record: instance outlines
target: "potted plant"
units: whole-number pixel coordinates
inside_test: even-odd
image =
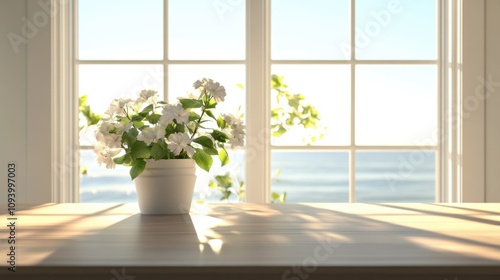
[[[195,165],[209,172],[213,162],[212,156],[218,156],[222,165],[226,165],[229,161],[226,146],[233,148],[244,145],[244,126],[241,119],[231,114],[217,114],[216,109],[217,104],[224,101],[226,94],[224,87],[211,79],[205,78],[194,82],[194,92],[172,104],[158,100],[158,92],[144,89],[136,100],[126,98],[114,99],[98,124],[96,132],[97,142],[94,149],[99,165],[103,164],[108,168],[114,168],[117,163],[130,167],[130,175],[136,186],[139,205],[142,214],[180,214],[189,212],[196,178]]]

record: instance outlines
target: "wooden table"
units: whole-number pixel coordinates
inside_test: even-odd
[[[137,204],[60,204],[26,205],[17,211],[13,221],[6,215],[0,216],[3,224],[0,234],[1,262],[0,279],[102,279],[111,280],[172,279],[259,279],[342,279],[418,279],[457,280],[500,279],[500,204],[486,204],[212,204],[198,207],[189,215],[145,216],[138,214]],[[15,221],[16,273],[7,270],[9,249],[6,240],[10,234],[8,224]]]

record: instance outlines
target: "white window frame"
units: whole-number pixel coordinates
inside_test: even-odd
[[[441,142],[443,146],[443,161],[435,169],[442,169],[442,176],[435,179],[442,185],[437,190],[437,202],[458,202],[485,201],[484,154],[484,100],[477,99],[474,113],[467,118],[463,118],[464,108],[462,100],[473,99],[479,87],[478,77],[484,77],[484,21],[480,21],[484,16],[484,0],[442,0],[440,7],[446,14],[448,24],[441,25],[440,32],[445,32],[446,36],[442,36],[442,57],[450,57],[451,67],[441,71],[441,86],[448,94],[440,102],[441,113],[451,109],[456,113],[456,118],[451,122],[441,114],[439,119],[445,133]],[[52,20],[52,78],[52,108],[54,112],[52,120],[52,149],[53,161],[62,163],[66,169],[53,169],[51,189],[53,202],[78,202],[79,198],[78,182],[79,172],[76,141],[77,120],[62,121],[56,116],[67,116],[71,113],[75,114],[76,104],[76,82],[71,77],[71,70],[76,76],[74,65],[75,45],[71,44],[71,32],[76,32],[76,23],[73,16],[76,12],[76,3],[68,0],[50,0],[55,3],[66,2],[65,9],[61,9]],[[270,201],[270,178],[269,97],[270,91],[269,84],[270,72],[269,41],[261,38],[269,38],[269,0],[247,0],[247,50],[254,50],[247,54],[246,64],[247,68],[247,91],[260,94],[263,99],[247,98],[247,118],[252,118],[251,122],[247,121],[247,155],[246,174],[252,174],[246,178],[247,191],[247,201],[264,203]],[[61,147],[73,147],[72,156],[67,157],[67,152]],[[350,186],[350,200],[353,201],[354,186]],[[70,91],[73,97],[68,100],[64,98]],[[352,173],[350,183],[354,183]],[[169,89],[165,83],[165,92]]]

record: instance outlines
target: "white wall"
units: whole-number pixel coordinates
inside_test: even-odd
[[[500,34],[499,30],[500,24],[500,1],[496,0],[486,0],[486,81],[491,76],[491,83],[485,87],[488,95],[486,102],[486,156],[486,202],[500,202]]]
[[[6,203],[7,192],[6,188],[7,174],[7,164],[12,161],[16,163],[17,181],[16,179],[17,191],[17,198],[25,200],[27,197],[27,134],[27,49],[26,44],[22,43],[17,47],[17,53],[12,45],[8,35],[16,36],[12,34],[21,35],[23,23],[22,18],[26,16],[27,4],[25,0],[2,0],[0,3],[0,94],[1,98],[0,107],[0,122],[2,126],[0,145],[0,190],[0,204]]]
[[[38,203],[51,202],[52,198],[52,169],[54,165],[51,158],[51,81],[51,7],[57,7],[57,5],[51,6],[49,0],[27,0],[27,19],[33,23],[34,29],[33,35],[28,44],[27,55],[28,60],[27,75],[27,126],[28,126],[26,147],[28,155],[27,170],[27,184],[29,192],[26,198],[31,202]]]
[[[51,118],[51,111],[50,89],[51,85],[50,56],[50,16],[47,8],[50,0],[0,0],[0,94],[2,98],[0,104],[0,119],[4,127],[1,134],[0,155],[1,168],[0,173],[1,182],[0,203],[7,203],[6,179],[7,173],[7,163],[11,161],[16,162],[17,176],[17,202],[23,202],[42,203],[51,201]]]

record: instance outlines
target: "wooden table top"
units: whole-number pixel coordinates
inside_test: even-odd
[[[40,279],[56,279],[54,275],[83,274],[93,275],[93,279],[133,279],[116,276],[124,274],[136,276],[149,275],[143,279],[182,279],[190,275],[198,279],[255,279],[256,274],[261,279],[331,279],[332,275],[339,275],[344,279],[403,279],[437,279],[441,280],[486,279],[500,279],[500,203],[480,204],[219,204],[211,204],[195,207],[189,215],[140,216],[137,204],[83,204],[60,204],[26,205],[17,210],[15,217],[16,273],[8,272],[6,264],[8,257],[4,252],[8,249],[6,226],[2,226],[1,237],[0,278],[5,279],[2,275]],[[2,215],[1,220],[8,226],[10,216]],[[423,275],[435,278],[419,278]],[[175,278],[164,278],[166,274]],[[223,273],[225,278],[217,278]]]

